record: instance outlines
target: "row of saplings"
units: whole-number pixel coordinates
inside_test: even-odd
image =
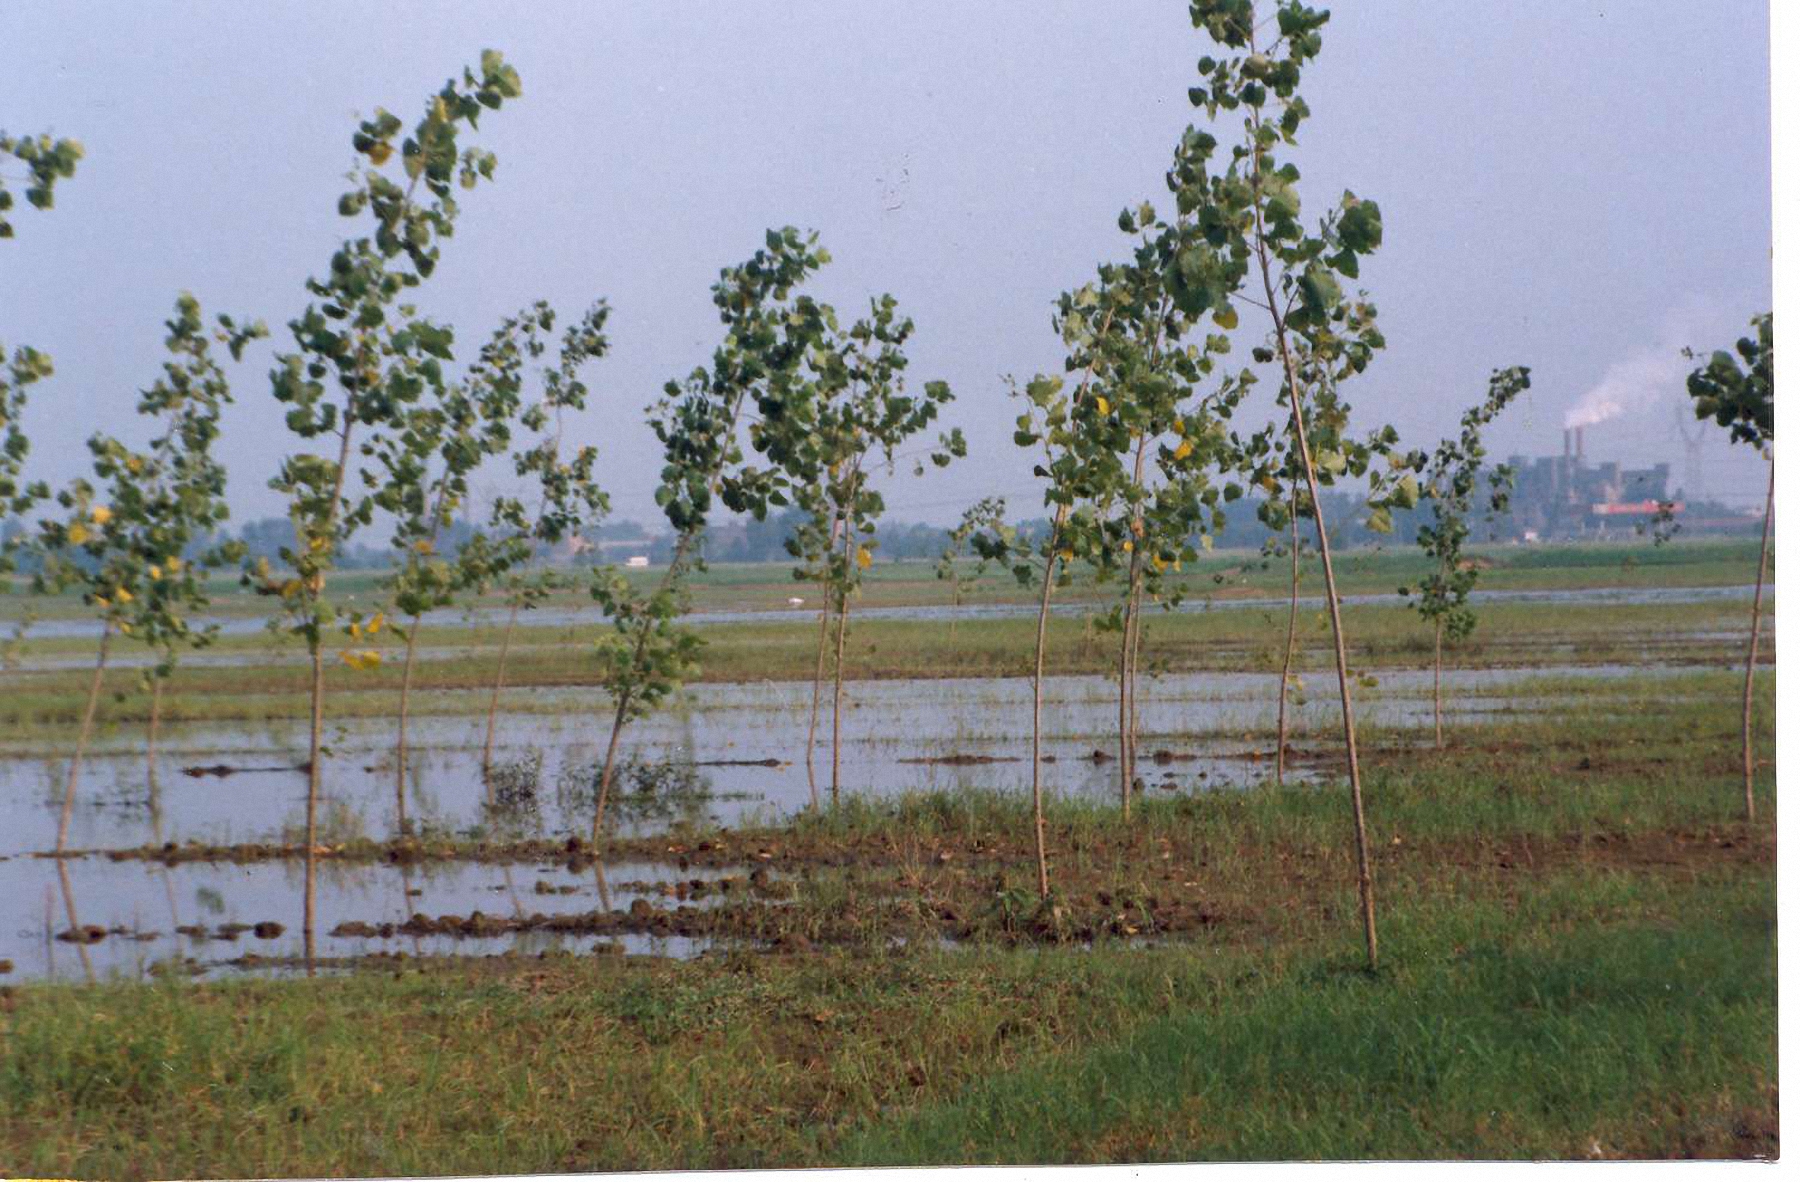
[[[1007,525],[1002,501],[982,500],[953,532],[943,569],[954,578],[959,554],[1002,565],[1038,592],[1032,729],[1033,809],[1039,894],[1050,894],[1040,778],[1041,686],[1050,598],[1081,567],[1117,584],[1120,804],[1132,804],[1142,614],[1147,604],[1174,605],[1181,590],[1173,575],[1210,541],[1228,501],[1253,493],[1298,586],[1302,521],[1309,518],[1332,624],[1368,962],[1377,963],[1375,915],[1345,646],[1320,486],[1364,479],[1371,526],[1426,500],[1433,511],[1418,540],[1433,561],[1415,599],[1441,647],[1473,627],[1468,601],[1476,570],[1461,557],[1477,495],[1502,507],[1511,475],[1500,467],[1481,490],[1482,431],[1529,382],[1522,366],[1496,371],[1486,397],[1434,451],[1404,450],[1391,426],[1352,438],[1342,389],[1384,344],[1367,293],[1344,288],[1383,237],[1378,205],[1348,193],[1312,227],[1301,222],[1297,167],[1286,156],[1308,111],[1297,90],[1328,16],[1296,2],[1278,5],[1273,36],[1247,0],[1200,0],[1191,10],[1222,56],[1202,58],[1190,99],[1207,120],[1182,135],[1167,173],[1168,208],[1145,202],[1119,216],[1130,247],[1056,302],[1054,321],[1066,348],[1065,373],[1024,382],[1013,440],[1034,455],[1051,523],[1028,537]],[[485,772],[515,622],[567,578],[538,559],[606,513],[594,446],[566,447],[563,420],[588,404],[584,368],[608,352],[604,301],[556,337],[556,313],[542,302],[503,322],[458,373],[452,328],[417,314],[410,293],[433,274],[460,209],[452,193],[492,179],[495,156],[462,140],[483,115],[520,95],[518,74],[492,50],[431,98],[412,131],[384,110],[357,127],[352,185],[337,205],[357,228],[306,287],[311,300],[273,366],[271,388],[298,443],[270,484],[286,497],[296,536],[277,562],[247,566],[244,581],[272,600],[277,625],[306,643],[312,672],[304,934],[311,961],[327,639],[342,632],[336,659],[359,669],[377,663],[384,629],[404,640],[396,745],[396,808],[405,834],[408,709],[419,617],[472,595],[500,594],[509,610],[488,709]],[[613,716],[591,826],[599,845],[622,732],[691,677],[700,640],[679,622],[710,512],[803,511],[789,549],[822,592],[806,767],[817,805],[813,753],[828,655],[833,659],[830,799],[838,800],[844,636],[884,502],[872,479],[909,455],[941,467],[966,450],[957,431],[908,450],[953,395],[941,381],[910,394],[904,380],[912,324],[885,295],[851,324],[801,289],[829,259],[814,237],[787,227],[712,288],[724,334],[709,363],[670,383],[647,413],[666,456],[656,498],[675,534],[672,559],[648,588],[608,568],[593,571],[588,589],[611,623],[596,651]],[[224,468],[215,454],[221,409],[232,398],[215,347],[238,357],[266,329],[220,316],[212,328],[186,294],[168,324],[169,361],[137,405],[158,432],[143,451],[100,433],[90,440],[93,475],[57,491],[25,480],[21,416],[28,388],[52,372],[44,354],[20,348],[0,375],[0,497],[13,518],[50,510],[8,543],[8,561],[27,551],[38,591],[79,588],[103,628],[58,826],[61,852],[110,645],[122,636],[152,649],[151,751],[165,682],[181,649],[208,643],[206,574],[243,556],[212,541],[226,516]],[[1690,383],[1700,410],[1761,449],[1771,444],[1772,325],[1766,315],[1738,354],[1714,354]],[[391,610],[363,613],[330,598],[329,575],[354,534],[392,522]],[[81,156],[72,140],[0,138],[0,151],[30,168],[26,198],[42,209]],[[509,464],[521,494],[499,498],[473,535],[440,548],[452,523],[468,517],[474,473]],[[1235,416],[1260,375],[1273,378],[1278,417],[1246,429]],[[1284,755],[1297,593],[1279,685],[1277,775]],[[1255,338],[1248,364],[1231,362],[1245,335]],[[1752,802],[1746,688],[1746,810]]]

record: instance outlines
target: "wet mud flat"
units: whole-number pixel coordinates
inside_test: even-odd
[[[633,955],[685,958],[711,953],[806,954],[831,950],[892,951],[914,946],[1186,940],[1246,947],[1298,926],[1325,930],[1350,920],[1352,857],[1343,845],[1277,839],[1248,852],[1180,823],[1208,804],[1194,799],[1154,831],[1116,827],[1053,831],[1054,895],[1042,902],[1031,883],[1031,845],[1022,828],[981,822],[934,834],[900,831],[838,835],[822,827],[760,830],[696,844],[632,842],[620,849],[644,860],[605,864],[579,851],[558,862],[391,859],[321,866],[319,955],[329,968],[424,966],[436,958],[493,959]],[[294,860],[164,862],[92,856],[0,862],[0,890],[18,865],[54,862],[68,874],[69,897],[43,899],[43,923],[14,955],[13,980],[291,973],[305,968],[297,933],[261,916],[293,911],[301,866]],[[1428,893],[1471,881],[1502,891],[1578,867],[1583,873],[1717,875],[1773,865],[1774,841],[1720,826],[1487,838],[1393,841],[1375,852],[1385,890]],[[136,874],[139,896],[157,905],[119,914],[83,902],[83,888],[110,874]]]

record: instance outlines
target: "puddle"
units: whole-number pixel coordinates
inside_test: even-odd
[[[6,980],[144,979],[167,970],[186,976],[292,971],[283,961],[302,956],[300,917],[304,872],[301,863],[268,862],[249,865],[118,863],[96,858],[62,860],[16,857],[0,862],[0,956],[14,965]],[[694,956],[712,943],[700,938],[630,931],[562,931],[556,925],[596,913],[623,912],[623,926],[654,929],[656,916],[673,916],[675,908],[705,908],[747,892],[740,869],[730,891],[716,887],[722,872],[644,863],[609,866],[598,883],[593,868],[572,872],[563,865],[492,865],[441,863],[410,867],[324,863],[319,865],[317,954],[326,959],[390,955],[423,956],[617,952],[678,957]],[[442,916],[465,920],[478,912],[496,926],[526,929],[475,935],[443,933]],[[90,942],[68,938],[72,930],[99,935]]]

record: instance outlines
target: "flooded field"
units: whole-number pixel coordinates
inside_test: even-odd
[[[1731,586],[1596,588],[1575,590],[1477,589],[1469,595],[1473,603],[1594,604],[1618,606],[1749,601],[1754,589],[1751,585]],[[1038,611],[1034,603],[997,603],[993,604],[925,605],[859,608],[855,617],[860,620],[950,621],[1033,618]],[[817,617],[814,604],[773,610],[697,611],[683,617],[688,624],[701,625],[789,622]],[[1221,611],[1287,609],[1287,598],[1195,595],[1170,610],[1183,614]],[[535,610],[526,620],[533,628],[606,624],[604,615],[596,607],[548,607]],[[507,611],[494,609],[432,611],[420,618],[424,626],[500,627],[506,623]],[[39,639],[97,637],[101,626],[92,619],[54,619],[31,622],[24,635]],[[261,617],[223,616],[195,622],[216,624],[222,636],[249,637],[269,631]],[[1095,611],[1096,603],[1070,601],[1051,604],[1052,616],[1072,619]],[[1389,605],[1399,602],[1394,594],[1347,594],[1339,597],[1346,606]],[[1303,610],[1317,610],[1324,605],[1320,596],[1302,596],[1298,603]],[[18,627],[18,622],[0,617],[0,630],[9,633]]]
[[[230,863],[116,861],[99,854],[61,860],[33,856],[53,848],[66,760],[17,753],[0,756],[0,946],[16,977],[286,970],[298,952],[299,860]],[[704,877],[670,862],[575,867],[546,858],[526,863],[324,864],[319,899],[323,958],[614,950],[687,957],[710,943],[680,914]],[[71,830],[71,847],[99,851],[167,844],[296,843],[304,831],[306,729],[297,721],[250,726],[169,728],[152,775],[135,729],[105,734],[85,766]],[[813,799],[803,756],[811,698],[807,683],[765,683],[692,686],[677,704],[633,728],[617,793],[617,830],[634,835],[781,820]],[[482,726],[467,716],[416,719],[406,780],[409,818],[420,832],[478,840],[559,839],[588,832],[602,731],[586,690],[532,690],[560,701],[501,718],[491,807],[480,767]],[[854,682],[848,686],[840,776],[844,792],[888,796],[910,791],[1029,790],[1029,683],[1024,679]],[[1275,704],[1269,675],[1176,674],[1147,679],[1141,692],[1140,790],[1153,795],[1236,790],[1268,776]],[[1112,799],[1118,794],[1115,687],[1103,677],[1062,677],[1046,680],[1044,785],[1051,793]],[[396,822],[392,721],[355,718],[331,726],[320,827],[324,844],[390,837]],[[1447,721],[1458,728],[1559,710],[1572,702],[1564,678],[1604,679],[1644,669],[1592,667],[1452,672],[1446,675]],[[1430,674],[1397,669],[1376,674],[1358,697],[1362,725],[1406,730],[1430,724]],[[1338,706],[1322,676],[1293,713],[1294,779],[1333,775]],[[829,793],[830,753],[824,740],[814,754],[817,791]],[[492,918],[443,929],[431,916]],[[1544,677],[1563,683],[1556,697],[1529,688]]]

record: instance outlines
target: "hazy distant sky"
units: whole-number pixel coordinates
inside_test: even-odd
[[[484,120],[477,139],[499,155],[498,181],[465,196],[463,217],[419,303],[456,326],[465,357],[504,314],[544,297],[570,318],[599,296],[612,301],[614,354],[589,372],[595,401],[576,433],[601,445],[616,513],[649,522],[658,455],[640,413],[666,380],[705,362],[719,336],[708,285],[782,223],[817,230],[835,258],[815,290],[852,317],[870,294],[891,290],[917,322],[911,380],[948,379],[973,457],[923,481],[889,480],[893,516],[946,522],[981,494],[1009,493],[1018,512],[1041,504],[1026,461],[1013,446],[1003,375],[1061,370],[1049,307],[1127,243],[1113,223],[1121,206],[1166,197],[1161,175],[1182,127],[1201,118],[1184,97],[1207,42],[1189,26],[1185,2],[748,0],[490,4],[7,3],[0,11],[0,129],[79,137],[88,155],[49,213],[19,209],[16,240],[0,245],[0,342],[46,348],[58,365],[28,414],[35,473],[62,482],[86,468],[85,437],[97,428],[143,439],[130,408],[161,362],[162,321],[183,288],[213,311],[265,318],[274,335],[237,366],[227,445],[238,517],[281,512],[265,479],[292,446],[265,378],[276,347],[349,223],[335,215],[356,119],[384,105],[412,124],[428,94],[487,47],[502,49],[523,77],[524,98]],[[1530,364],[1535,388],[1494,432],[1492,452],[1557,453],[1564,416],[1598,387],[1631,410],[1586,434],[1589,459],[1668,460],[1687,478],[1675,421],[1686,344],[1707,349],[1730,342],[1771,299],[1768,8],[1760,2],[1368,0],[1335,5],[1322,58],[1308,76],[1303,191],[1314,214],[1346,187],[1382,204],[1386,244],[1362,269],[1390,346],[1347,393],[1364,427],[1385,419],[1422,446],[1449,432],[1495,366]],[[1763,475],[1716,431],[1704,446],[1707,488],[1748,506],[1759,502]]]

